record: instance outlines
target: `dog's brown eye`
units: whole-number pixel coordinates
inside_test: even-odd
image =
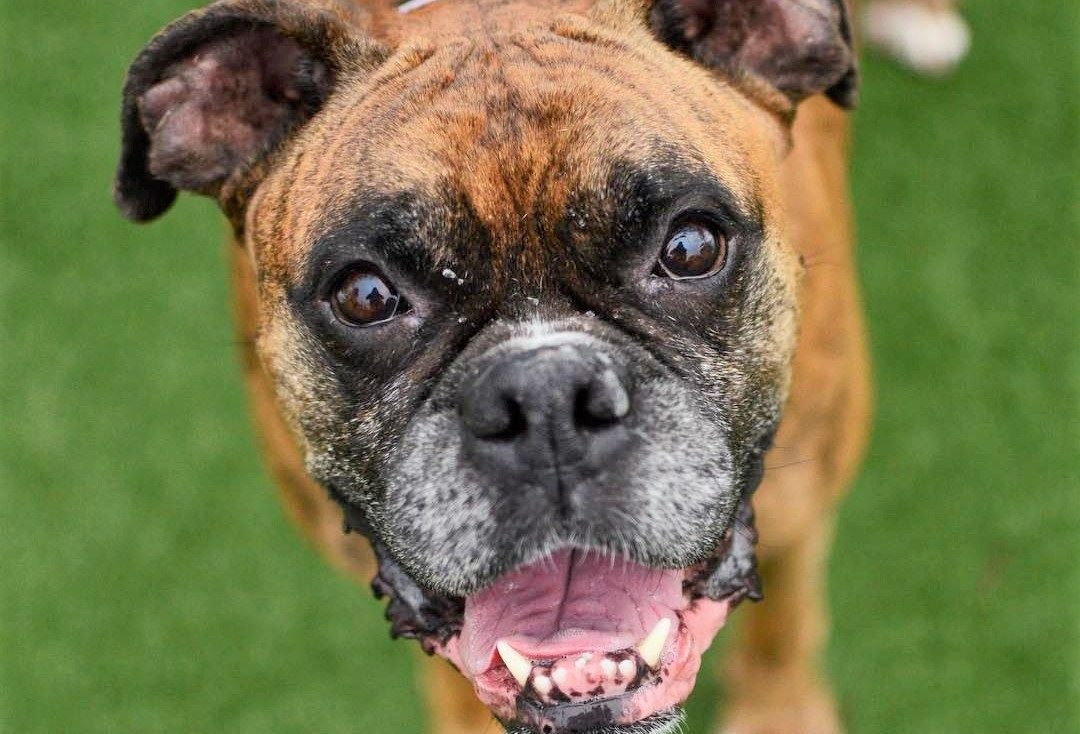
[[[689,279],[705,277],[714,273],[721,269],[727,256],[727,242],[722,234],[701,223],[692,222],[680,226],[669,236],[662,249],[658,261],[657,275],[663,275],[676,279]]]
[[[346,274],[340,281],[331,298],[331,305],[336,316],[345,323],[355,326],[369,326],[390,320],[401,310],[402,300],[399,295],[388,281],[375,271],[367,269],[356,269]]]

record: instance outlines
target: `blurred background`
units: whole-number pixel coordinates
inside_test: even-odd
[[[413,679],[411,643],[389,641],[380,603],[325,564],[287,523],[256,452],[233,344],[222,222],[213,204],[185,196],[167,217],[146,227],[128,224],[111,208],[110,185],[117,152],[119,95],[126,66],[152,33],[193,5],[175,0],[52,2],[6,0],[0,5],[2,198],[0,213],[0,646],[0,729],[4,732],[421,732],[424,714]],[[1080,238],[1078,234],[1078,4],[1073,0],[968,3],[965,11],[974,32],[971,54],[950,77],[928,81],[871,55],[865,60],[862,104],[855,117],[854,191],[858,214],[859,256],[876,366],[876,430],[865,470],[840,514],[831,578],[834,630],[827,662],[852,733],[1080,732]],[[689,732],[702,732],[724,693],[704,682],[693,700]]]

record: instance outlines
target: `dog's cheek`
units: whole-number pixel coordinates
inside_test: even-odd
[[[275,303],[264,298],[264,307],[257,343],[257,349],[263,364],[273,379],[280,404],[287,419],[300,439],[306,441],[331,433],[340,422],[332,407],[346,405],[345,397],[332,371],[324,361],[318,358],[319,346],[310,333],[284,303]]]
[[[762,270],[756,290],[760,294],[758,311],[769,315],[761,322],[759,351],[764,355],[766,372],[781,389],[785,398],[798,335],[799,317],[799,300],[803,270],[800,258],[794,250],[776,234],[766,242],[766,267]]]
[[[264,363],[274,380],[277,396],[284,413],[301,444],[309,474],[325,485],[331,485],[347,499],[356,502],[369,502],[379,495],[383,484],[380,480],[404,422],[402,406],[407,404],[410,390],[401,376],[383,384],[357,374],[349,385],[344,384],[338,371],[331,366],[322,344],[283,303],[267,307],[257,346]]]
[[[626,468],[626,478],[613,484],[626,488],[621,503],[652,559],[664,565],[690,565],[711,553],[726,530],[738,499],[738,490],[726,426],[716,415],[704,412],[692,390],[672,379],[647,386],[639,397],[648,420],[642,451],[633,466]]]
[[[423,585],[456,593],[496,568],[500,564],[498,535],[505,529],[495,521],[498,499],[489,483],[483,481],[460,456],[459,430],[455,413],[431,411],[414,419],[402,439],[397,462],[389,472],[385,498],[380,511],[384,540],[401,564]]]
[[[706,343],[696,362],[700,367],[699,377],[705,382],[701,392],[708,397],[701,406],[704,411],[723,410],[718,417],[728,428],[732,451],[736,457],[747,453],[759,442],[764,434],[775,428],[787,396],[798,328],[798,260],[776,232],[769,232],[739,282],[738,304],[733,317],[717,320],[718,327],[705,329],[703,335]]]

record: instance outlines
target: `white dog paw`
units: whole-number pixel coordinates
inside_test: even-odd
[[[862,15],[863,30],[869,43],[919,73],[940,75],[952,70],[966,54],[970,46],[971,36],[968,25],[956,11],[951,9],[935,9],[914,0],[875,0],[867,5]]]

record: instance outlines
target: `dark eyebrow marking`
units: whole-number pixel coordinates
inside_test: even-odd
[[[608,192],[616,202],[616,214],[620,226],[630,226],[657,219],[678,205],[685,209],[708,208],[718,211],[732,226],[742,230],[751,231],[763,229],[763,204],[756,198],[749,202],[742,201],[730,188],[702,163],[678,154],[638,162],[622,161],[613,166],[608,181]]]
[[[448,280],[445,271],[449,264],[463,273],[472,272],[479,278],[488,265],[485,255],[490,251],[491,235],[467,200],[455,191],[449,183],[444,182],[436,187],[368,197],[344,215],[326,224],[325,233],[317,238],[309,252],[297,284],[289,290],[289,298],[295,303],[308,302],[326,293],[335,275],[353,263],[370,261],[400,286],[429,292],[444,290]],[[464,295],[464,289],[455,288],[456,296]]]
[[[658,250],[666,230],[683,214],[692,214],[711,220],[748,245],[761,240],[764,227],[763,205],[757,200],[744,202],[710,170],[702,163],[677,152],[642,160],[620,160],[612,164],[602,190],[582,189],[572,194],[565,216],[555,229],[564,246],[583,269],[602,280],[614,277],[611,262],[632,262],[635,257],[645,257],[653,247]]]
[[[387,271],[387,275],[408,278],[417,273],[429,272],[436,264],[431,248],[425,245],[425,232],[439,213],[439,203],[422,194],[407,191],[367,199],[326,231],[310,249],[299,281],[289,292],[290,298],[298,301],[311,299],[325,284],[326,278],[353,262],[368,261]]]

